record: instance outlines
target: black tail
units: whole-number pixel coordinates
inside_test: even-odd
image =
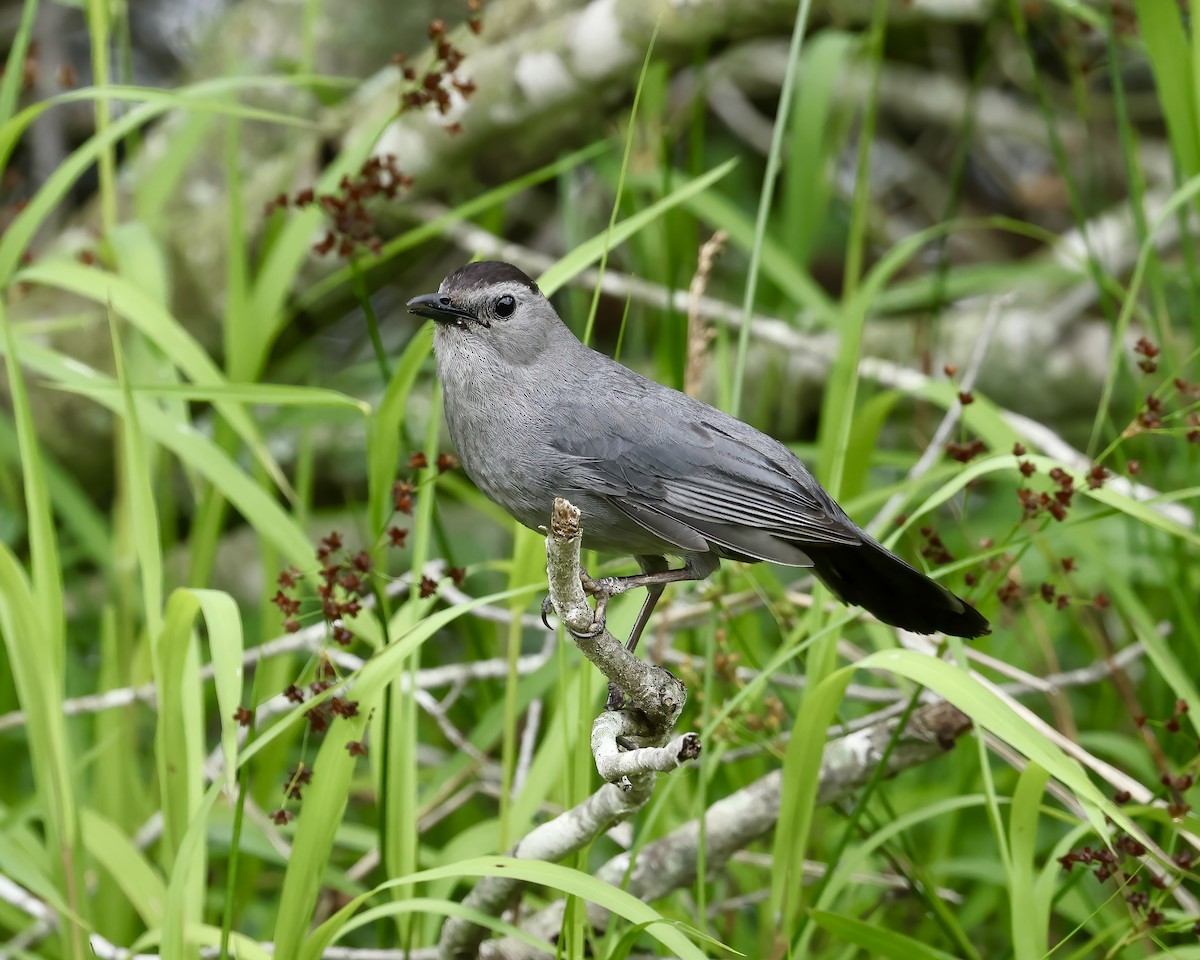
[[[976,609],[939,584],[931,580],[866,535],[861,545],[839,545],[819,546],[809,543],[804,548],[813,561],[814,573],[845,603],[862,607],[884,622],[916,633],[927,634],[938,632],[966,638],[974,638],[991,632],[989,623]]]

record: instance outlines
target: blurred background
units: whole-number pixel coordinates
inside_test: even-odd
[[[453,868],[512,845],[600,787],[586,743],[605,685],[573,648],[536,621],[546,582],[542,542],[485,500],[458,468],[444,432],[427,328],[402,307],[470,258],[510,260],[538,280],[576,334],[646,375],[728,410],[790,445],[860,524],[980,607],[994,630],[969,648],[903,635],[845,611],[797,570],[728,564],[706,584],[672,589],[646,637],[691,693],[680,728],[701,731],[705,754],[561,861],[595,886],[582,893],[546,872],[507,919],[568,956],[682,955],[634,913],[587,911],[641,854],[725,799],[769,796],[760,829],[669,848],[689,866],[626,884],[659,915],[687,927],[690,956],[1200,957],[1196,818],[1200,443],[1199,287],[1200,81],[1192,4],[1172,1],[412,0],[169,0],[69,3],[0,3],[0,276],[5,364],[0,437],[0,957],[228,953],[285,956],[453,956],[441,926],[471,888]],[[959,713],[938,757],[904,753],[900,721],[947,700]],[[879,737],[835,796],[823,728]],[[543,956],[505,927],[482,947],[486,956]],[[615,599],[609,624],[620,635],[641,597]],[[631,572],[629,558],[587,557],[592,573]],[[436,880],[379,885],[438,867]]]

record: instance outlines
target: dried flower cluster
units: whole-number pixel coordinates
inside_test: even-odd
[[[381,575],[375,570],[370,550],[352,550],[339,532],[333,531],[320,540],[316,550],[317,570],[315,591],[321,619],[326,623],[330,639],[341,646],[348,646],[355,637],[345,622],[358,616],[375,586],[372,579]],[[395,522],[397,515],[412,515],[417,491],[416,472],[428,467],[429,459],[424,452],[416,452],[408,459],[409,479],[397,479],[392,487],[393,512],[387,520],[380,544],[392,550],[405,547],[409,530]],[[281,612],[285,631],[294,632],[300,629],[304,601],[298,594],[309,577],[290,565],[279,574],[277,591],[272,601]],[[349,719],[359,715],[359,702],[334,694],[306,708],[304,714],[312,734],[323,734],[337,718]],[[282,691],[284,697],[297,706],[330,690],[337,678],[336,668],[323,649],[319,654],[314,675],[307,683],[293,682]],[[277,825],[288,823],[294,815],[287,807],[287,801],[302,799],[302,787],[311,782],[312,770],[302,764],[288,775],[280,808],[271,815]],[[440,474],[456,468],[459,462],[451,454],[440,454],[434,462]],[[437,592],[438,582],[423,576],[418,588],[421,597],[433,596]],[[353,757],[367,756],[367,745],[361,741],[351,741],[345,746]],[[446,575],[460,586],[467,574],[462,568],[451,568]],[[245,711],[246,724],[253,716]]]
[[[453,104],[453,90],[465,101],[475,93],[475,83],[468,77],[460,77],[457,72],[465,57],[465,52],[450,39],[445,21],[433,18],[428,25],[428,36],[436,51],[433,60],[421,71],[408,64],[406,56],[400,52],[393,56],[393,62],[400,70],[407,87],[401,91],[399,114],[432,106],[443,116],[449,113]],[[472,15],[468,21],[468,28],[476,35],[481,33],[483,24],[479,14],[482,0],[467,0]],[[462,128],[455,122],[447,127],[448,132],[456,135]]]
[[[738,674],[742,656],[729,648],[727,633],[725,627],[717,627],[715,635],[716,648],[711,662],[716,682],[722,689],[714,691],[713,703],[705,704],[705,683],[689,660],[680,665],[680,678],[691,692],[688,698],[696,704],[700,714],[699,722],[714,719],[723,709],[732,694],[745,686],[745,682]],[[785,727],[788,720],[787,711],[782,701],[777,696],[767,695],[758,706],[750,702],[735,710],[718,724],[713,734],[714,738],[728,742],[745,742],[746,733],[776,735]],[[728,616],[722,612],[722,620]]]
[[[367,206],[368,201],[378,197],[391,200],[412,186],[413,180],[399,169],[395,155],[386,154],[369,157],[355,176],[344,175],[334,193],[318,194],[308,187],[290,195],[282,193],[266,205],[265,215],[269,216],[281,209],[319,207],[330,221],[330,226],[321,240],[314,244],[313,251],[324,256],[335,251],[339,257],[348,258],[361,248],[377,255],[382,251],[382,240],[377,236],[374,218]]]
[[[1181,418],[1185,424],[1184,435],[1188,442],[1200,444],[1200,411],[1188,408],[1200,398],[1200,383],[1178,376],[1172,379],[1176,398],[1183,407],[1173,410],[1168,409],[1166,383],[1146,394],[1133,420],[1123,433],[1125,439],[1143,432],[1163,429],[1166,421],[1172,418]],[[1146,375],[1155,374],[1159,368],[1160,348],[1143,335],[1135,344],[1134,353],[1139,356],[1138,367]]]

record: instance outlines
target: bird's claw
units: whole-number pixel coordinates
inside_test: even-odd
[[[619,580],[615,578],[592,579],[586,572],[581,572],[580,581],[585,593],[596,598],[592,627],[585,631],[571,630],[572,634],[581,638],[589,638],[597,636],[605,629],[607,604],[611,596],[621,592]],[[549,594],[543,600],[541,606],[541,620],[547,629],[553,629],[548,620],[549,614],[556,613]]]
[[[576,630],[567,625],[570,632],[578,638],[591,638],[600,634],[605,628],[605,613],[606,599],[601,599],[597,604],[592,624],[587,630],[581,631]],[[541,604],[541,620],[547,629],[554,629],[547,619],[549,615],[556,612],[548,595]]]

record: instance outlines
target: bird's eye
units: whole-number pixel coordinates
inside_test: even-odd
[[[507,318],[511,316],[515,310],[516,302],[513,296],[509,295],[503,295],[496,300],[494,307],[496,315],[502,318]]]

